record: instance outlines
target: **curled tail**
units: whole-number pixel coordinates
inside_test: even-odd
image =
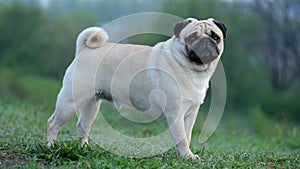
[[[108,36],[107,32],[103,29],[98,27],[89,27],[91,28],[87,28],[80,33],[77,38],[76,45],[76,53],[80,52],[80,51],[86,47],[93,49],[101,46],[108,40]]]

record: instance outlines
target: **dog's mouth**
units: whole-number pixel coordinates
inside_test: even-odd
[[[202,65],[204,64],[200,58],[200,56],[199,58],[195,51],[188,47],[188,45],[185,45],[186,50],[188,59],[192,62],[193,62],[198,65]]]

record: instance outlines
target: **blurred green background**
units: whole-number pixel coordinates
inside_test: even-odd
[[[263,118],[280,123],[284,123],[287,128],[299,124],[300,118],[300,54],[300,0],[294,0],[205,0],[126,0],[122,1],[116,0],[36,0],[0,0],[0,99],[14,99],[54,108],[56,97],[61,86],[61,81],[65,70],[74,57],[76,36],[85,28],[91,26],[100,26],[120,17],[126,15],[139,12],[164,12],[185,18],[194,17],[201,19],[212,17],[225,23],[228,27],[228,37],[225,42],[225,50],[221,60],[225,69],[227,84],[227,99],[224,118],[236,117],[230,121],[235,120],[253,124],[262,130],[256,120]],[[129,38],[127,43],[136,43],[152,45],[167,38],[163,36],[142,35]],[[202,111],[208,110],[209,105],[208,97]],[[248,121],[248,117],[254,117],[252,121]]]

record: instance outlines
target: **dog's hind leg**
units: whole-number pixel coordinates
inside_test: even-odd
[[[92,123],[93,123],[99,111],[101,100],[99,99],[92,98],[83,106],[79,109],[80,113],[80,114],[77,125],[78,133],[78,138],[82,139],[82,147],[84,144],[88,144],[88,138]]]
[[[64,123],[68,120],[69,120],[71,116],[75,113],[75,110],[71,102],[67,104],[65,104],[65,106],[63,108],[59,106],[56,107],[54,112],[48,121],[47,134],[48,144],[49,146],[53,145],[55,139],[56,140],[57,140],[57,136],[59,131]]]
[[[73,100],[72,95],[67,94],[65,90],[63,89],[62,89],[59,94],[56,104],[56,107],[54,112],[50,118],[48,119],[47,132],[48,145],[51,146],[57,138],[58,133],[64,123],[70,119],[72,115],[74,115],[78,107],[82,104],[84,100],[82,99],[79,103],[78,100],[75,104],[74,98]]]

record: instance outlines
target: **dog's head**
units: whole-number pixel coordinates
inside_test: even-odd
[[[190,63],[200,68],[197,70],[206,70],[209,64],[221,56],[224,48],[224,44],[223,44],[225,37],[226,39],[227,28],[224,24],[211,18],[206,20],[198,20],[193,18],[189,18],[175,24],[174,29],[174,34],[177,39],[184,44],[184,54]]]

